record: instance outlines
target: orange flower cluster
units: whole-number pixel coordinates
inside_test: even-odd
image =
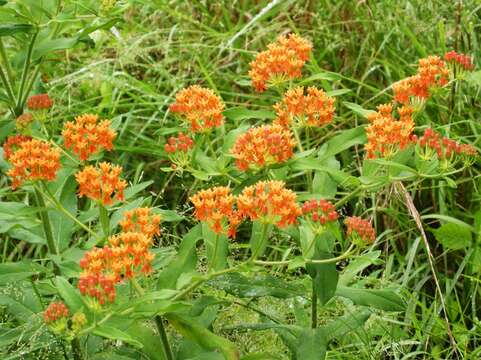
[[[28,141],[32,139],[30,136],[20,135],[12,135],[14,136],[9,136],[3,145],[3,150],[4,154],[3,155],[5,160],[9,161],[11,156],[15,151],[19,149],[21,143]]]
[[[426,58],[421,59],[420,58],[416,75],[406,78],[398,82],[393,85],[394,95],[395,100],[403,104],[408,104],[412,98],[417,98],[423,100],[427,99],[430,94],[430,89],[434,87],[441,87],[447,84],[449,76],[449,70],[446,66],[446,63],[437,56],[430,56]]]
[[[263,125],[265,126],[255,127],[250,129],[245,133],[238,137],[231,151],[235,158],[237,167],[242,171],[246,171],[250,168],[262,168],[270,165],[284,162],[293,156],[293,149],[295,145],[291,131],[279,125]]]
[[[269,44],[268,49],[257,54],[255,60],[250,63],[251,68],[249,72],[253,87],[259,92],[265,91],[267,87],[267,82],[271,80],[275,77],[286,78],[292,79],[301,77],[301,70],[305,63],[309,58],[312,46],[308,41],[297,35],[293,34],[285,36],[280,36],[275,43]]]
[[[435,151],[439,159],[447,159],[451,158],[453,154],[463,155],[470,156],[474,156],[478,154],[477,149],[471,145],[467,144],[461,144],[453,140],[446,137],[442,137],[439,133],[430,128],[428,128],[418,142],[421,147],[427,147]]]
[[[347,226],[347,235],[352,236],[353,234],[357,234],[361,240],[367,243],[373,243],[376,237],[375,231],[370,222],[359,217],[347,217],[344,222]]]
[[[332,121],[335,109],[334,104],[334,98],[327,96],[323,90],[315,87],[308,87],[306,96],[303,87],[297,87],[286,92],[282,101],[274,105],[277,117],[274,122],[283,126],[287,127],[292,124],[300,126],[322,126],[327,124]]]
[[[296,202],[296,195],[293,191],[286,189],[284,181],[260,181],[253,185],[245,188],[237,199],[237,203],[239,215],[243,218],[248,218],[253,221],[258,220],[264,223],[269,223],[274,224],[279,227],[284,227],[296,223],[298,216],[302,215],[302,210]]]
[[[99,164],[99,169],[92,166],[87,166],[75,175],[77,181],[79,185],[79,197],[85,196],[93,200],[99,201],[104,205],[108,205],[112,203],[114,198],[121,201],[124,197],[124,190],[127,186],[127,182],[119,177],[123,168],[119,166],[113,166],[109,163],[103,162]]]
[[[234,209],[235,197],[233,196],[229,187],[220,186],[200,191],[191,197],[190,200],[194,205],[195,208],[194,215],[198,220],[206,222],[215,233],[225,233],[230,237],[235,237],[236,229],[240,221],[238,214]]]
[[[474,64],[471,56],[460,53],[455,52],[457,51],[452,50],[452,51],[446,53],[444,56],[445,61],[452,64],[456,64],[458,65],[465,70],[470,71],[474,70]]]
[[[66,123],[62,132],[66,148],[72,148],[74,153],[77,154],[82,161],[87,160],[89,156],[103,149],[112,150],[113,147],[112,142],[116,136],[116,134],[110,127],[110,120],[105,120],[99,121],[98,115],[86,114],[75,118],[75,122],[70,121]]]
[[[151,215],[151,208],[135,208],[137,209],[125,211],[123,215],[125,217],[119,222],[123,232],[136,232],[141,233],[150,238],[160,235],[160,229],[161,215]]]
[[[187,135],[185,135],[181,132],[182,133],[179,133],[177,137],[170,137],[165,145],[165,151],[168,153],[174,153],[178,151],[182,152],[186,152],[193,148],[194,144],[193,140]]]
[[[30,113],[25,113],[17,117],[16,122],[16,127],[17,129],[22,130],[26,129],[29,125],[34,119],[32,114]]]
[[[51,302],[47,308],[44,312],[43,317],[44,315],[44,320],[47,325],[51,324],[61,319],[66,318],[69,316],[69,311],[65,304],[62,302]]]
[[[304,215],[309,215],[313,222],[318,222],[323,225],[329,222],[333,222],[337,220],[339,216],[333,204],[323,199],[318,200],[320,201],[312,200],[304,202],[302,208]]]
[[[52,107],[53,106],[53,102],[51,98],[50,98],[48,94],[39,94],[35,95],[31,95],[27,101],[27,106],[30,110],[34,111],[39,110],[46,110]]]
[[[109,243],[116,258],[116,266],[121,268],[114,269],[120,277],[129,279],[132,278],[140,272],[147,274],[151,272],[151,263],[155,255],[149,251],[152,244],[152,238],[143,233],[137,232],[122,232],[109,238]]]
[[[404,106],[397,109],[399,116],[399,121],[393,117],[393,111],[392,104],[384,104],[377,107],[378,111],[368,115],[369,124],[366,129],[368,142],[365,146],[368,158],[383,157],[389,157],[394,154],[397,150],[404,148],[413,142],[413,136],[414,122],[412,118],[413,109],[409,106]]]
[[[215,94],[212,90],[201,87],[197,85],[193,85],[184,89],[183,89],[177,93],[175,103],[170,105],[170,110],[173,112],[185,117],[189,123],[193,132],[205,132],[215,127],[219,127],[222,123],[223,119],[223,115],[224,105],[220,97]]]
[[[49,143],[41,140],[32,139],[32,140],[21,141],[17,143],[18,149],[13,152],[13,154],[8,154],[9,160],[13,167],[7,172],[8,176],[12,177],[12,188],[15,189],[24,182],[30,180],[34,181],[41,180],[53,181],[60,166],[60,151],[51,147]]]

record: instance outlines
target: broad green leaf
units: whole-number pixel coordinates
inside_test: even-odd
[[[343,337],[348,333],[353,332],[357,332],[359,327],[363,327],[365,323],[368,319],[372,312],[367,309],[348,313],[347,314],[325,325],[319,327],[320,331],[321,331],[325,334],[326,340],[324,341],[328,342],[334,339]]]
[[[266,110],[252,110],[242,107],[237,107],[235,108],[230,108],[224,111],[223,113],[225,117],[234,121],[240,121],[250,119],[262,120],[265,119],[274,119],[276,114],[272,111]]]
[[[0,284],[12,283],[17,282],[21,280],[29,278],[33,275],[36,275],[47,272],[47,269],[39,264],[28,260],[24,260],[17,262],[6,262],[0,264]]]
[[[104,325],[98,325],[93,331],[94,334],[108,339],[117,340],[123,341],[135,347],[139,348],[143,348],[143,344],[139,341],[127,333],[122,331],[115,327]]]
[[[82,298],[78,290],[73,287],[65,278],[58,276],[55,279],[55,285],[60,295],[63,299],[68,307],[73,313],[79,310],[81,310],[84,305]]]
[[[0,37],[6,36],[10,36],[14,35],[18,33],[25,33],[29,32],[33,30],[33,26],[31,24],[21,23],[17,23],[13,24],[6,24],[0,25]]]
[[[361,116],[362,117],[367,118],[367,116],[376,111],[365,109],[359,105],[351,102],[348,102],[344,101],[343,104],[345,106],[351,110],[356,114]]]
[[[251,255],[256,258],[262,255],[265,251],[269,243],[269,237],[272,230],[272,225],[268,224],[263,224],[258,221],[254,221],[252,225],[251,237],[249,243],[251,250]]]
[[[339,281],[339,285],[348,285],[354,278],[357,274],[369,266],[373,264],[380,264],[383,262],[379,258],[381,251],[377,250],[360,256],[356,258],[346,266],[340,276]]]
[[[128,200],[135,196],[137,194],[145,189],[152,184],[153,184],[154,181],[150,180],[143,182],[132,186],[127,188],[125,191],[125,200]]]
[[[481,88],[481,70],[476,71],[472,72],[468,75],[467,75],[465,79],[470,83],[475,86],[480,86]]]
[[[141,321],[136,321],[131,324],[128,327],[125,331],[130,337],[136,340],[142,344],[142,352],[147,355],[150,360],[165,360],[165,358],[162,351],[158,350],[162,347],[159,336],[153,331],[152,327]]]
[[[297,340],[296,349],[296,359],[303,360],[320,360],[325,359],[327,348],[326,336],[321,329],[304,329],[301,333]]]
[[[207,223],[203,222],[201,223],[202,229],[202,236],[205,246],[206,246],[207,258],[209,266],[209,270],[218,271],[226,268],[227,264],[228,246],[228,238],[223,234],[216,234],[210,227]]]
[[[457,250],[469,247],[472,241],[472,235],[469,229],[465,227],[455,223],[446,223],[441,225],[439,228],[430,230],[434,234],[436,239],[442,244],[445,249],[453,250]]]
[[[335,294],[339,275],[336,269],[336,263],[334,262],[321,264],[309,263],[306,264],[306,269],[312,280],[313,285],[313,289],[317,296],[319,305],[324,306]],[[316,251],[313,259],[317,260],[328,259],[333,256],[329,253],[321,251]]]
[[[357,305],[372,307],[382,310],[389,311],[405,311],[406,305],[401,297],[397,293],[392,290],[384,289],[369,289],[349,287],[339,286],[336,292],[336,295],[348,298],[354,302]]]
[[[333,137],[325,143],[319,152],[319,158],[321,161],[327,159],[332,156],[337,154],[355,145],[365,144],[366,140],[365,126],[359,126],[351,129],[343,130],[340,134]]]

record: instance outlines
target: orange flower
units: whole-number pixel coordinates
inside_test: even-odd
[[[98,115],[87,114],[75,117],[75,122],[70,121],[65,124],[62,133],[66,148],[72,148],[74,153],[77,154],[82,161],[87,160],[89,156],[103,149],[112,150],[112,142],[115,138],[116,134],[110,127],[110,120],[105,120],[99,121]]]
[[[295,145],[291,131],[279,125],[263,125],[263,126],[251,128],[245,133],[238,137],[231,152],[236,159],[236,164],[239,170],[245,171],[251,168],[257,169],[274,164],[283,163],[293,156],[293,149]]]
[[[191,149],[193,148],[194,144],[193,140],[187,135],[185,135],[181,132],[180,132],[177,137],[170,137],[164,147],[166,152],[170,154],[178,152],[187,152]]]
[[[235,197],[233,196],[229,187],[220,186],[200,191],[191,197],[190,200],[194,205],[195,208],[194,215],[198,220],[206,222],[216,234],[225,233],[231,237],[235,237],[235,230],[241,219],[239,218],[237,213],[234,209]]]
[[[53,181],[60,166],[60,151],[51,147],[49,143],[41,140],[32,139],[32,140],[21,141],[17,143],[18,149],[8,156],[9,160],[13,167],[6,174],[12,178],[12,188],[15,189],[25,181],[32,180],[30,181],[42,180]]]
[[[350,236],[356,235],[363,241],[367,243],[373,243],[376,237],[375,231],[370,222],[359,217],[347,217],[344,222],[347,226],[347,235]]]
[[[123,192],[127,185],[126,181],[119,178],[122,170],[121,166],[113,166],[109,163],[103,162],[99,164],[99,169],[92,166],[86,166],[83,170],[78,172],[75,176],[79,186],[79,197],[85,196],[93,200],[99,201],[104,205],[108,205],[112,203],[114,198],[118,200],[123,200],[124,195]]]
[[[474,70],[474,64],[471,56],[460,53],[458,54],[456,51],[452,50],[453,51],[448,52],[444,55],[444,59],[449,63],[456,65],[459,65],[459,67],[465,70],[470,71]]]
[[[430,95],[430,90],[435,87],[441,87],[447,84],[449,76],[449,71],[446,65],[446,63],[437,56],[430,56],[426,58],[421,59],[420,58],[416,75],[406,78],[398,82],[393,85],[394,97],[395,100],[403,104],[408,104],[412,98],[415,98],[422,101],[427,99]]]
[[[109,238],[109,243],[116,260],[113,265],[113,271],[117,274],[119,279],[132,278],[140,273],[147,273],[152,272],[151,263],[155,255],[149,251],[152,244],[152,238],[143,233],[135,232],[122,232]]]
[[[224,105],[220,97],[215,94],[212,90],[201,87],[197,85],[193,85],[178,92],[176,96],[176,102],[170,105],[170,110],[173,112],[183,116],[190,125],[193,132],[205,132],[215,127],[219,127],[223,121],[223,115]]]
[[[378,106],[378,112],[371,113],[368,117],[370,123],[366,129],[368,142],[365,146],[368,158],[383,157],[389,158],[396,152],[405,148],[413,141],[413,137],[412,133],[414,128],[414,122],[412,118],[413,109],[407,105],[396,109],[400,116],[398,121],[392,115],[393,110],[391,103]]]
[[[116,291],[115,286],[120,280],[121,265],[119,265],[117,254],[109,247],[106,246],[102,248],[95,248],[85,253],[83,257],[80,261],[80,266],[83,271],[81,275],[77,286],[83,296],[88,296],[98,301],[102,306],[107,302],[113,303],[116,296]]]
[[[253,220],[259,220],[264,223],[269,223],[274,224],[279,227],[284,227],[296,223],[298,216],[302,215],[302,210],[296,202],[296,194],[292,191],[285,188],[285,183],[281,181],[260,181],[255,184],[245,188],[238,197],[237,202],[238,210],[240,216]]]
[[[268,49],[257,54],[255,60],[250,63],[251,68],[249,72],[253,87],[259,92],[265,91],[268,85],[267,82],[276,78],[283,80],[286,78],[292,79],[301,77],[301,70],[304,64],[309,58],[312,46],[308,41],[299,36],[294,34],[286,36],[280,36],[276,42],[268,45]]]
[[[296,126],[322,126],[327,124],[332,121],[335,109],[334,104],[334,98],[327,96],[323,90],[312,87],[307,88],[307,95],[304,95],[304,87],[297,87],[286,92],[282,101],[274,105],[277,117],[274,122],[283,126],[287,127],[292,124]]]
[[[160,227],[161,215],[151,215],[151,208],[136,208],[136,209],[123,212],[124,218],[119,222],[123,232],[138,232],[144,234],[147,238],[152,238],[160,235]]]
[[[44,315],[44,320],[47,325],[51,324],[61,319],[67,318],[69,315],[69,311],[65,304],[62,302],[51,302],[47,308],[44,312],[43,317]]]
[[[30,110],[34,111],[39,110],[46,110],[52,107],[53,103],[52,99],[50,98],[48,94],[39,94],[35,95],[31,95],[27,101],[27,106]]]
[[[25,113],[17,117],[16,122],[16,128],[20,130],[23,130],[27,128],[34,119],[32,114],[30,113]]]
[[[439,133],[430,128],[428,128],[418,142],[421,147],[425,147],[435,151],[439,159],[450,159],[454,154],[470,156],[474,156],[478,153],[476,149],[472,145],[466,144],[461,144],[453,140],[446,137],[442,137]]]
[[[312,200],[304,202],[302,207],[303,213],[311,218],[313,222],[319,222],[322,226],[329,222],[333,222],[337,220],[339,216],[333,204],[323,199],[318,200],[320,201]]]
[[[3,150],[4,154],[3,155],[5,160],[9,161],[13,153],[20,148],[20,144],[26,141],[28,141],[32,139],[32,137],[23,135],[12,135],[14,136],[9,136],[3,145]]]

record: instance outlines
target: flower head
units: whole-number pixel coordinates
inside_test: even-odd
[[[464,70],[469,71],[475,70],[474,69],[474,64],[471,56],[465,54],[459,53],[455,52],[457,51],[452,50],[452,51],[447,52],[444,56],[445,61],[451,64],[457,65]]]
[[[236,159],[236,165],[240,170],[245,171],[251,168],[257,169],[274,164],[283,163],[293,156],[293,149],[295,145],[291,131],[279,125],[263,125],[263,126],[251,128],[245,133],[239,136],[236,141],[234,147],[230,150]]]
[[[33,115],[30,113],[24,113],[16,118],[16,128],[19,130],[23,130],[27,128],[32,122],[34,119]]]
[[[60,320],[65,319],[69,316],[69,311],[65,304],[63,302],[59,301],[60,302],[54,302],[50,303],[46,310],[45,310],[43,314],[45,323],[48,325],[52,324]]]
[[[110,120],[101,120],[100,122],[98,115],[86,114],[75,118],[75,122],[70,121],[65,124],[62,133],[66,148],[72,148],[74,153],[78,155],[81,160],[84,161],[88,159],[90,155],[97,153],[103,149],[112,150],[112,142],[115,138],[116,134],[110,127]]]
[[[150,208],[135,208],[137,209],[125,211],[123,215],[123,219],[119,222],[123,232],[136,232],[140,233],[144,235],[148,238],[152,238],[160,235],[160,227],[161,215],[153,215]]]
[[[422,137],[418,141],[419,145],[423,148],[429,149],[435,152],[439,159],[445,159],[450,160],[455,154],[460,155],[470,156],[474,156],[478,154],[476,148],[471,145],[467,144],[461,144],[447,137],[442,137],[440,133],[437,132],[431,128],[427,128],[424,133]]]
[[[120,176],[122,169],[120,166],[113,166],[109,163],[103,162],[100,163],[98,168],[91,166],[87,166],[75,175],[77,181],[79,185],[79,197],[85,196],[93,200],[99,201],[104,205],[108,205],[112,203],[114,198],[118,200],[123,200],[124,194],[124,190],[127,185],[126,181],[120,178]]]
[[[331,122],[333,118],[335,109],[334,104],[334,98],[327,96],[323,90],[312,87],[307,88],[307,94],[305,94],[303,87],[297,87],[286,92],[282,101],[274,105],[277,117],[274,122],[286,127],[290,125],[299,126],[323,126]]]
[[[152,238],[143,233],[137,232],[122,232],[109,238],[109,243],[115,259],[113,269],[120,279],[128,278],[129,279],[141,273],[147,274],[152,271],[151,263],[155,255],[149,251],[152,244]]]
[[[319,223],[322,225],[328,224],[326,223],[337,221],[339,216],[333,204],[326,200],[320,199],[319,201],[311,200],[304,202],[302,208],[304,215],[309,217],[314,223]]]
[[[377,112],[372,113],[367,117],[370,123],[366,129],[368,142],[365,146],[368,158],[383,157],[387,158],[391,156],[396,152],[405,148],[413,141],[413,136],[414,122],[412,118],[413,109],[408,106],[404,106],[397,109],[399,116],[399,121],[393,117],[393,110],[391,104],[378,105]]]
[[[191,197],[190,200],[194,205],[195,208],[194,215],[198,220],[206,222],[215,233],[226,233],[228,236],[235,237],[235,230],[240,221],[237,213],[234,208],[235,198],[229,187],[222,186],[219,186],[200,191]]]
[[[239,215],[252,221],[259,220],[264,223],[274,224],[279,227],[284,227],[296,223],[297,217],[302,214],[302,210],[296,202],[296,194],[292,191],[285,188],[285,183],[281,181],[260,181],[255,184],[244,189],[237,199],[237,203]]]
[[[255,60],[250,63],[251,68],[249,72],[254,88],[259,92],[265,91],[268,86],[268,82],[277,78],[283,79],[292,79],[301,77],[301,69],[310,56],[312,46],[308,41],[297,35],[293,34],[286,36],[280,36],[276,42],[268,45],[268,49],[257,54]]]
[[[47,142],[35,139],[25,140],[27,138],[22,138],[19,143],[14,144],[19,147],[12,154],[8,154],[8,159],[13,166],[6,174],[12,178],[12,188],[15,189],[24,182],[29,180],[33,181],[40,180],[53,181],[60,166],[60,151],[54,148]]]
[[[357,235],[362,241],[366,243],[373,243],[376,237],[375,231],[370,222],[359,217],[347,217],[344,221],[347,227],[347,236],[353,236]]]
[[[12,135],[14,136],[9,136],[3,145],[3,150],[4,154],[3,155],[5,160],[9,161],[13,153],[20,148],[20,144],[26,141],[32,140],[32,137],[23,135]]]
[[[53,102],[51,98],[50,98],[48,94],[44,93],[45,94],[39,94],[30,96],[27,101],[27,108],[33,111],[40,110],[46,110],[51,108],[53,104]]]
[[[187,135],[186,135],[181,132],[180,132],[177,137],[170,137],[164,147],[166,152],[170,154],[172,154],[178,152],[182,152],[186,153],[187,152],[191,149],[193,148],[194,144],[193,140]]]
[[[190,124],[191,130],[194,132],[206,132],[213,128],[218,127],[223,123],[223,115],[224,105],[220,97],[215,94],[212,90],[201,87],[197,85],[193,85],[184,89],[183,89],[177,93],[175,103],[171,104],[170,109],[172,112],[177,113]]]

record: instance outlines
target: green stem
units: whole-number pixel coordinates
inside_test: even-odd
[[[265,224],[262,224],[261,236],[260,239],[259,244],[256,249],[252,252],[251,261],[254,261],[259,255],[266,242],[268,235],[268,230],[269,224],[263,223]]]
[[[72,350],[74,359],[77,360],[81,360],[84,358],[82,352],[80,344],[78,338],[74,338],[71,342]]]
[[[100,202],[98,203],[99,211],[99,217],[105,239],[107,240],[109,236],[109,230],[110,222],[107,209]]]
[[[3,41],[2,37],[0,37],[0,56],[4,64],[7,76],[9,80],[10,84],[13,84],[14,76],[13,78],[13,73],[11,69],[7,54]]]
[[[21,103],[24,95],[25,85],[28,75],[28,71],[30,67],[31,59],[34,45],[39,31],[37,30],[33,35],[29,45],[22,73],[20,85],[17,97],[17,102],[16,111],[19,113],[23,112],[23,108],[21,108]]]
[[[7,78],[2,68],[2,66],[0,66],[0,79],[4,85],[7,95],[11,103],[11,104],[8,105],[13,109],[15,105],[16,100],[15,99],[12,88],[11,88]],[[14,111],[14,115],[16,115],[15,113]]]
[[[317,304],[318,300],[317,299],[317,295],[314,288],[314,284],[312,284],[312,289],[311,308],[311,326],[313,329],[317,328]]]
[[[21,98],[20,107],[23,109],[28,98],[28,96],[33,86],[38,75],[40,70],[40,65],[37,65],[37,66],[34,72],[29,80],[27,87],[22,99]]]

